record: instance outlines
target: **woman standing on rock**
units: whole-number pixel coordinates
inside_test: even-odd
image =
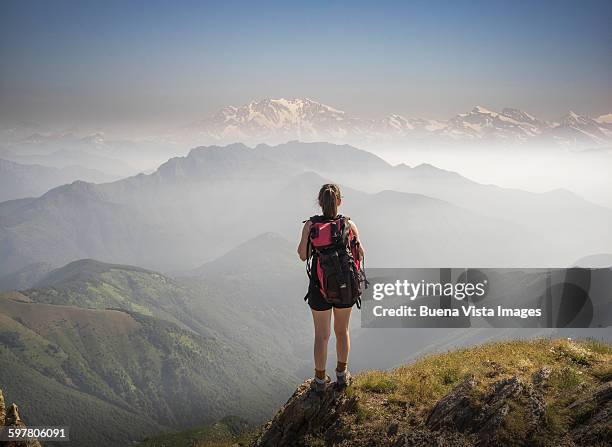
[[[308,292],[305,297],[311,309],[314,323],[314,352],[315,376],[311,386],[318,392],[323,392],[327,383],[332,380],[326,375],[327,351],[333,312],[337,359],[336,374],[337,379],[336,383],[339,388],[347,387],[350,377],[347,366],[350,347],[349,324],[352,307],[356,304],[360,307],[360,299],[365,279],[362,262],[364,255],[356,225],[347,217],[338,214],[338,209],[342,202],[342,198],[339,186],[335,184],[324,184],[318,193],[318,203],[322,211],[321,215],[314,216],[305,221],[297,251],[301,261],[307,261],[307,271],[309,278]]]

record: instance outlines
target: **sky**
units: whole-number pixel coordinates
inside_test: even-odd
[[[612,1],[445,1],[307,2],[103,1],[0,1],[0,123],[23,121],[62,126],[130,126],[173,127],[207,117],[225,105],[241,105],[255,99],[309,97],[364,118],[377,118],[389,113],[445,119],[479,105],[498,110],[506,106],[520,108],[545,119],[556,119],[569,110],[596,116],[612,111]]]

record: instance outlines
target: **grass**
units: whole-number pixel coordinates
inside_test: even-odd
[[[29,421],[41,423],[56,408],[60,409],[53,419],[60,425],[83,426],[83,416],[88,415],[90,423],[89,432],[80,429],[72,435],[77,445],[105,444],[104,440],[111,440],[113,445],[121,445],[159,429],[165,430],[176,429],[213,422],[229,413],[254,420],[271,413],[279,404],[272,392],[291,389],[285,378],[269,374],[262,364],[246,350],[220,339],[204,338],[171,322],[144,315],[114,310],[87,309],[69,306],[14,301],[0,295],[0,385],[25,411]],[[124,409],[124,422],[137,413],[142,419],[131,436],[128,428],[117,429],[110,407]],[[40,399],[29,393],[28,385],[19,386],[24,370],[47,379],[39,382]],[[80,412],[66,400],[67,389],[78,392],[86,402]],[[109,415],[97,425],[96,408]]]
[[[475,401],[487,393],[495,382],[515,376],[528,385],[532,383],[534,374],[544,365],[552,370],[544,389],[544,396],[547,406],[543,431],[556,432],[565,429],[590,410],[584,409],[571,415],[566,406],[587,389],[594,387],[610,377],[612,361],[612,346],[593,339],[582,341],[540,339],[531,341],[513,341],[490,343],[446,353],[427,356],[419,359],[412,364],[389,371],[369,371],[355,376],[350,396],[359,400],[359,408],[371,408],[383,398],[386,405],[377,405],[381,411],[373,414],[382,421],[392,418],[398,407],[409,408],[413,419],[422,421],[437,401],[449,392],[469,374],[474,374],[478,383],[473,396]],[[524,404],[519,400],[512,402],[507,421],[508,427],[522,427],[525,423]]]
[[[612,355],[612,347],[611,345],[596,339],[592,338],[587,338],[583,343],[586,347],[588,349],[593,352],[597,354],[608,355]]]
[[[138,444],[139,447],[191,447],[195,446],[200,447],[228,447],[240,445],[248,445],[251,440],[253,428],[249,423],[238,417],[232,416],[228,416],[211,425],[206,425],[192,429],[174,433],[168,433],[146,438],[144,441]]]
[[[584,382],[582,371],[570,366],[566,366],[562,368],[554,370],[549,378],[548,385],[554,389],[563,392],[571,391]]]
[[[359,388],[365,391],[376,393],[390,393],[396,390],[398,385],[392,376],[389,375],[380,371],[373,371],[365,374],[361,379]]]

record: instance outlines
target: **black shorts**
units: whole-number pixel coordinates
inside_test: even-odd
[[[329,310],[333,308],[350,308],[355,304],[331,304],[326,301],[321,294],[321,293],[317,285],[310,284],[308,291],[308,304],[312,310],[319,311],[324,311]]]

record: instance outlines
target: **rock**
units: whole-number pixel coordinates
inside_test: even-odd
[[[6,411],[4,397],[2,392],[0,389],[0,426],[1,426],[5,425],[4,420],[5,422]]]
[[[576,401],[569,405],[569,409],[575,409],[579,407],[583,406],[588,403],[595,403],[596,405],[600,405],[605,403],[609,403],[612,398],[612,381],[608,381],[608,382],[598,387],[586,396]]]
[[[475,377],[472,375],[466,378],[449,393],[435,404],[426,421],[426,426],[432,430],[437,430],[443,428],[452,428],[463,432],[469,427],[475,415],[475,411],[470,402],[470,395],[477,384]]]
[[[536,425],[541,421],[545,414],[546,409],[546,405],[542,393],[537,389],[531,386],[526,386],[525,391],[528,407],[530,408],[532,416],[532,425]]]
[[[6,411],[4,398],[0,389],[0,425],[8,427],[25,428],[26,424],[21,419],[17,405],[13,403],[9,408],[8,411]],[[41,445],[37,439],[32,439],[27,441],[19,441],[3,442],[4,447],[41,447]]]
[[[324,393],[320,396],[311,390],[311,379],[300,385],[291,397],[270,422],[266,424],[262,432],[253,445],[255,447],[292,446],[305,446],[305,435],[315,435],[325,439],[330,443],[338,443],[342,435],[341,430],[333,430],[339,423],[339,419],[344,412],[350,412],[356,408],[356,399],[347,397],[345,393],[337,391],[331,383],[327,385]]]
[[[550,377],[552,371],[550,367],[545,366],[541,368],[533,375],[533,382],[535,386],[540,386],[544,384],[546,380]]]
[[[524,387],[521,381],[515,377],[494,383],[493,391],[489,396],[479,415],[475,418],[471,428],[477,435],[478,439],[477,446],[496,445],[499,431],[509,410],[509,405],[508,400],[517,396],[523,391]]]
[[[511,374],[510,363],[488,361],[474,374],[467,376],[437,401],[430,400],[423,391],[435,392],[433,386],[442,382],[426,382],[423,389],[414,388],[421,377],[436,378],[434,371],[429,374],[419,371],[405,386],[391,393],[374,392],[368,385],[368,375],[343,393],[335,391],[331,383],[320,397],[310,391],[310,381],[303,383],[272,420],[265,427],[253,445],[257,447],[312,446],[341,447],[468,447],[552,445],[562,447],[595,446],[611,445],[612,433],[612,381],[601,382],[612,358],[601,356],[590,363],[597,362],[598,372],[590,371],[589,365],[575,366],[562,356],[557,364],[549,359],[549,365],[534,365],[538,357],[529,359],[529,368],[515,368],[516,375]],[[580,383],[552,380],[554,371],[565,375],[566,367],[588,379]],[[419,392],[416,399],[410,395],[413,391]],[[403,376],[393,378],[400,384]],[[409,374],[410,370],[402,370],[400,374]]]
[[[25,426],[21,420],[18,409],[17,405],[14,402],[9,408],[9,409],[6,414],[5,419],[5,425],[8,426],[19,426],[23,425]]]
[[[574,420],[577,425],[570,433],[573,442],[578,445],[608,445],[612,436],[612,380],[598,387],[584,397],[572,403],[569,408],[575,411]]]
[[[426,425],[430,430],[438,431],[443,430],[457,431],[466,434],[474,434],[476,438],[475,445],[480,446],[495,445],[499,436],[499,432],[510,409],[509,403],[510,399],[515,399],[525,391],[525,386],[518,378],[514,377],[497,382],[493,386],[491,392],[486,395],[479,405],[475,403],[472,395],[477,383],[474,377],[470,376],[439,401],[434,407],[427,418]]]
[[[392,421],[394,422],[390,423],[387,429],[387,435],[390,437],[397,435],[399,427],[399,425],[397,421]]]

